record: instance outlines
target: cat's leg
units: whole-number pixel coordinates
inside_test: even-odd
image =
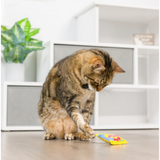
[[[78,128],[80,128],[85,134],[89,139],[95,138],[95,136],[94,132],[90,126],[84,121],[83,116],[81,113],[79,105],[81,103],[75,100],[77,99],[74,100],[74,98],[70,103],[66,109],[68,113],[74,122],[77,124]]]
[[[87,120],[88,125],[89,124],[91,120],[94,110],[95,98],[95,94],[91,94],[93,95],[89,98],[92,99],[85,105],[89,105],[90,106],[88,115]]]
[[[39,112],[39,116],[42,124],[46,132],[43,137],[43,139],[48,139],[46,140],[57,138],[64,138],[63,122],[63,118],[67,116],[69,117],[65,109],[62,108],[59,102],[60,101],[49,99],[48,97],[47,101],[43,101],[43,103],[39,105],[43,106],[42,107],[41,111]]]
[[[93,114],[94,101],[90,100],[87,100],[85,107],[82,111],[83,118],[86,123],[89,124],[90,121]],[[81,140],[89,140],[89,136],[88,138],[84,133],[84,131],[83,133],[80,129],[78,132],[78,138]]]
[[[66,112],[67,116],[64,120],[63,118],[63,123],[64,137],[65,140],[72,140],[77,139],[77,130],[78,130],[77,126],[69,116]]]
[[[92,100],[87,100],[85,107],[82,111],[82,113],[84,120],[87,124],[89,124],[92,116],[93,115],[94,107],[94,101]]]
[[[89,124],[92,116],[93,114],[94,109],[95,97],[95,93],[93,93],[86,102],[84,109],[82,110],[82,114],[85,122]]]
[[[43,138],[45,140],[51,140],[57,138],[51,133],[44,133]]]
[[[94,105],[95,98],[95,94],[92,94],[91,96],[87,101],[83,110],[82,111],[83,118],[86,123],[89,124],[92,116],[93,115]],[[86,137],[85,137],[84,133],[81,131],[79,131],[79,136],[80,140],[87,140],[90,138]]]

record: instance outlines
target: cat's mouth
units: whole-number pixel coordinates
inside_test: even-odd
[[[91,86],[93,85],[89,84],[89,88],[90,90],[100,92],[103,88],[101,86],[97,85]]]

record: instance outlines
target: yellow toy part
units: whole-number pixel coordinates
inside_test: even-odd
[[[101,134],[95,134],[97,137],[104,141],[113,145],[127,144],[128,142],[122,138],[116,135],[112,134],[107,134],[103,133]]]

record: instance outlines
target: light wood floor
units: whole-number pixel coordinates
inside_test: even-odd
[[[71,141],[59,140],[42,140],[42,136],[44,132],[40,131],[34,132],[1,132],[2,137],[1,142],[2,142],[1,146],[2,160],[61,160],[159,160],[159,130],[107,130],[105,131],[96,131],[96,133],[112,133],[120,136],[129,142],[127,145],[119,145],[113,146],[109,144],[104,142],[96,137],[96,138],[90,141],[83,141],[75,140]]]

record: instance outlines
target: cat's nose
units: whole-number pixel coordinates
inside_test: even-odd
[[[99,92],[103,89],[101,86],[98,86],[97,89],[98,93]]]

